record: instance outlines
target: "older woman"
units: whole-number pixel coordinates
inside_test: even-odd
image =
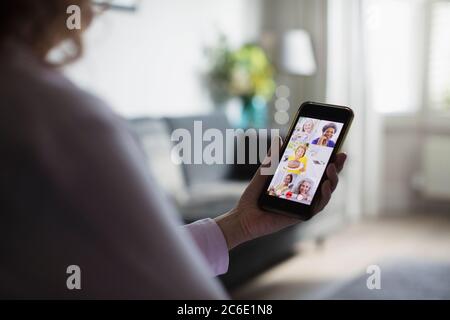
[[[298,222],[294,219],[261,211],[256,204],[267,178],[258,172],[234,209],[215,219],[208,219],[180,228],[181,222],[169,200],[158,189],[125,122],[100,100],[81,90],[63,76],[46,58],[51,49],[64,42],[69,49],[64,62],[73,61],[81,54],[81,35],[92,17],[91,0],[1,0],[0,6],[0,181],[2,192],[0,207],[0,298],[151,298],[206,299],[227,298],[227,293],[213,276],[227,271],[228,263],[228,250],[248,240],[271,233]],[[322,189],[322,203],[315,208],[316,213],[324,208],[337,184],[337,173],[343,166],[345,155],[341,155],[327,170],[328,178]],[[70,30],[66,27],[67,9],[71,4],[81,7],[82,30]],[[68,277],[75,266],[81,271],[81,290],[69,290]]]
[[[293,136],[293,141],[304,143],[305,143],[309,142],[312,131],[313,132],[315,124],[313,120],[311,119],[307,119],[303,122],[302,126],[297,128]]]
[[[306,178],[301,180],[298,186],[296,199],[299,201],[308,202],[312,200],[311,197],[310,192],[312,188],[313,184],[312,180],[308,178]]]
[[[334,135],[337,131],[337,127],[336,124],[332,123],[327,123],[322,129],[322,136],[317,138],[312,141],[312,144],[314,144],[322,146],[333,147],[335,146],[335,142],[331,140]]]

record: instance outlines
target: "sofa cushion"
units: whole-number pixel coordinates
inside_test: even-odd
[[[149,168],[158,183],[169,196],[180,195],[186,192],[186,186],[182,169],[182,165],[173,163],[170,156],[172,148],[168,126],[163,120],[154,118],[140,118],[131,120],[133,130],[138,136],[142,148],[145,154]]]
[[[201,136],[199,141],[194,141],[194,125],[196,121],[201,121],[202,130],[202,134],[209,129],[218,129],[225,138],[226,129],[233,129],[229,123],[225,113],[218,111],[203,115],[176,117],[165,118],[168,126],[171,132],[177,129],[186,129],[190,134],[192,148],[195,143],[201,143],[201,151],[212,142],[204,141]],[[203,163],[201,164],[194,164],[193,158],[194,154],[192,154],[191,164],[183,164],[183,170],[186,184],[189,185],[199,184],[207,182],[220,181],[228,177],[233,167],[233,164],[217,164],[211,165]],[[223,144],[223,152],[224,156],[228,152],[233,152],[233,150],[227,150],[225,142]],[[173,142],[174,146],[178,142]]]

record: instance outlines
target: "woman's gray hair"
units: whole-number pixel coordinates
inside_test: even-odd
[[[303,178],[299,183],[297,186],[296,190],[299,192],[300,186],[305,182],[309,183],[311,189],[313,187],[314,183],[314,181],[312,179],[308,178]]]

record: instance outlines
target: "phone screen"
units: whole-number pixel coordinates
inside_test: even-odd
[[[338,138],[341,133],[343,127],[343,123],[306,117],[299,117],[298,121],[294,128],[290,139],[268,188],[266,192],[271,196],[282,198],[308,205],[311,204],[327,165],[329,161]]]

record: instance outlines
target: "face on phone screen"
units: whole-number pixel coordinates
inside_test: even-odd
[[[342,130],[343,123],[332,121],[304,117],[300,117],[294,129],[285,151],[282,156],[280,162],[267,190],[267,194],[277,197],[310,205],[313,199],[332,153],[336,142]]]

